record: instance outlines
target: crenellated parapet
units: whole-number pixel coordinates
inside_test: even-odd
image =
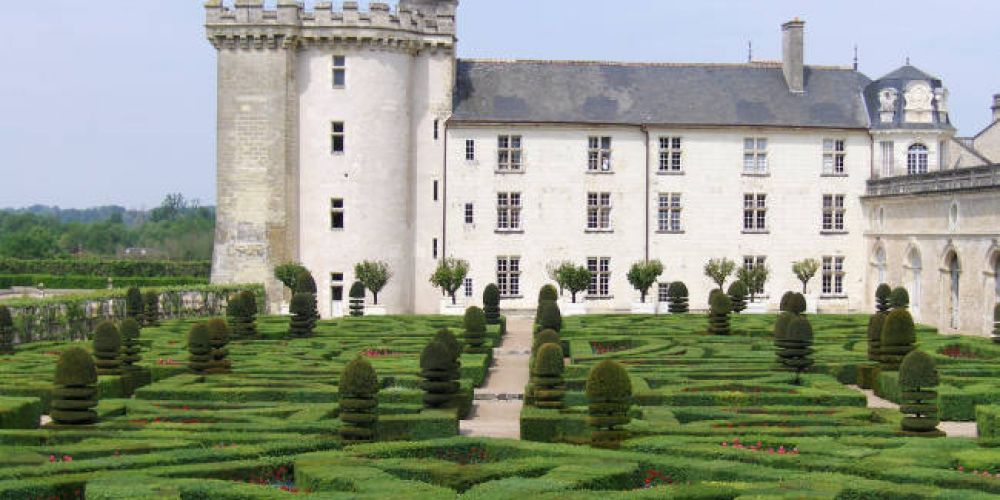
[[[433,9],[419,9],[405,2],[395,11],[385,2],[372,2],[367,10],[361,10],[356,1],[345,1],[341,10],[334,9],[332,2],[319,2],[310,10],[301,2],[294,0],[279,0],[275,8],[266,8],[263,0],[237,0],[229,6],[221,0],[210,0],[205,3],[207,37],[217,49],[236,49],[293,48],[332,44],[353,44],[408,51],[431,50],[453,50],[455,43],[455,2],[445,2]]]

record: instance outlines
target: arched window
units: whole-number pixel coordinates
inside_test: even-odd
[[[908,175],[928,173],[928,148],[923,144],[917,143],[910,146],[908,150],[907,161],[907,165]]]
[[[958,329],[960,325],[960,287],[959,289],[961,269],[958,256],[952,251],[947,259],[947,267],[950,280],[950,297],[949,297],[951,317],[951,328]]]

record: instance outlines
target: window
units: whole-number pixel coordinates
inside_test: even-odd
[[[465,224],[474,224],[474,207],[473,203],[466,203],[464,206],[464,214]]]
[[[766,263],[766,256],[744,256],[743,261],[743,267],[748,270],[752,269],[759,266],[764,266]],[[762,284],[757,290],[753,290],[753,295],[764,295],[764,288]]]
[[[824,256],[822,266],[822,294],[829,296],[833,295],[838,296],[843,295],[844,269],[844,257],[840,256],[833,257],[831,256]]]
[[[823,144],[823,175],[844,175],[846,172],[846,156],[845,141],[838,139],[824,139]]]
[[[587,259],[587,263],[588,269],[591,273],[591,281],[587,291],[589,298],[610,298],[610,257],[596,257]]]
[[[681,137],[659,137],[659,172],[664,173],[678,173],[683,171],[682,164]]]
[[[838,231],[845,231],[845,226],[844,222],[845,216],[845,195],[823,195],[823,203],[822,230],[827,232]]]
[[[589,137],[588,142],[588,171],[594,172],[598,171],[603,172],[611,172],[611,137]]]
[[[433,139],[438,141],[439,137],[439,127],[440,127],[438,118],[437,120],[436,118],[433,123]]]
[[[463,287],[464,295],[467,299],[473,297],[473,282],[472,278],[466,277],[463,282]]]
[[[503,231],[515,231],[521,229],[521,211],[522,205],[520,193],[514,192],[508,193],[504,192],[497,195],[497,229]]]
[[[343,153],[345,150],[345,126],[344,122],[332,122],[331,131],[331,149],[332,153]]]
[[[663,303],[669,302],[669,293],[670,283],[657,283],[657,294],[658,302]]]
[[[764,194],[744,194],[744,232],[767,232],[766,220],[767,208],[766,204],[767,196]]]
[[[433,238],[432,243],[432,255],[434,259],[438,259],[438,240],[437,238]]]
[[[768,173],[767,142],[767,138],[744,138],[744,174],[759,175],[764,175]]]
[[[435,202],[439,200],[439,181],[435,180],[433,182],[433,201],[436,201]]]
[[[601,193],[588,193],[587,200],[587,229],[596,231],[611,230],[610,215],[611,208],[610,193],[605,192]]]
[[[520,296],[520,257],[502,256],[497,258],[497,284],[502,298],[514,298]]]
[[[502,135],[498,137],[498,171],[520,171],[522,168],[522,137],[515,135]]]
[[[681,220],[681,195],[678,193],[661,193],[659,196],[658,211],[658,232],[670,232],[677,233],[682,231]]]
[[[907,169],[908,175],[923,174],[928,172],[928,150],[926,146],[920,143],[909,146],[907,158]]]
[[[894,175],[894,141],[880,141],[881,159],[881,173],[882,177],[890,177]]]
[[[344,200],[339,198],[331,199],[331,207],[330,211],[331,217],[331,229],[344,229],[345,225],[345,219],[344,217],[345,213]]]
[[[939,141],[938,150],[938,158],[939,170],[946,170],[948,167],[947,163],[948,161],[948,143],[944,141]]]
[[[343,273],[335,272],[331,274],[331,302],[339,302],[343,301],[344,275]]]
[[[466,161],[475,161],[475,140],[471,139],[467,139],[465,142],[465,155]]]
[[[334,89],[344,88],[346,85],[346,57],[341,55],[335,55],[332,59],[332,85]]]

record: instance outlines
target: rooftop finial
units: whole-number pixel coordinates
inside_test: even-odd
[[[910,57],[908,56],[906,56],[905,63],[908,67],[910,64]]]
[[[748,40],[748,56],[747,63],[751,63],[753,59],[753,51],[752,40]]]
[[[858,46],[856,43],[854,46],[853,68],[855,72],[856,71],[857,71],[859,67]]]

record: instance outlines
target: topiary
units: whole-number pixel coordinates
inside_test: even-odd
[[[920,350],[914,350],[905,356],[900,364],[898,381],[901,392],[901,400],[900,411],[905,415],[901,423],[902,431],[907,434],[938,436],[944,434],[936,429],[940,421],[937,401],[937,393],[935,389],[939,383],[939,376],[933,360],[930,356]]]
[[[227,346],[229,342],[230,332],[228,325],[222,318],[211,318],[206,323],[206,329],[208,330],[209,338],[211,361],[211,366],[206,372],[218,374],[219,373],[227,373],[231,372],[231,362],[228,358],[229,352]]]
[[[203,374],[214,368],[210,335],[206,323],[200,322],[193,325],[190,330],[188,336],[189,367],[194,373]]]
[[[93,347],[96,367],[98,375],[117,375],[121,374],[121,337],[120,333],[113,323],[109,321],[104,321],[97,326],[93,338]]]
[[[795,372],[796,376],[793,383],[801,386],[801,374],[814,364],[812,357],[813,332],[811,325],[805,316],[797,316],[789,323],[787,331],[783,337],[775,342],[779,349],[777,353],[779,363],[786,369]]]
[[[903,358],[913,350],[916,339],[914,322],[909,312],[905,309],[899,308],[889,312],[882,327],[879,350],[879,360],[884,370],[897,370]]]
[[[150,291],[143,294],[143,320],[141,324],[143,326],[159,326],[160,298],[158,293]]]
[[[710,303],[708,333],[714,335],[730,335],[730,315],[732,303],[728,295],[727,295],[720,290],[716,289],[714,294],[711,294]]]
[[[794,296],[795,292],[791,291],[786,291],[782,296],[779,303],[779,311],[785,311],[792,312],[790,308],[790,302],[792,297]]]
[[[127,289],[125,298],[126,306],[126,316],[134,319],[141,324],[143,320],[143,298],[139,289],[135,287],[131,287]]]
[[[368,360],[358,357],[346,366],[342,373],[338,386],[339,395],[340,417],[343,424],[339,431],[342,440],[347,443],[369,442],[375,440],[378,417],[378,399],[379,385],[377,373]]]
[[[14,346],[14,332],[12,316],[9,309],[5,306],[0,306],[0,354],[13,354],[15,349]]]
[[[485,347],[484,347],[486,336],[486,321],[485,314],[481,308],[471,306],[466,309],[463,320],[463,326],[464,332],[463,337],[466,347],[466,352],[471,353],[485,353]]]
[[[312,336],[315,323],[314,309],[316,300],[314,295],[306,292],[298,292],[293,295],[289,308],[291,315],[288,332],[290,336],[294,337],[303,338]]]
[[[227,317],[232,335],[237,338],[247,338],[256,336],[257,332],[256,330],[255,319],[257,311],[256,299],[252,292],[246,291],[242,291],[230,297],[227,306]]]
[[[995,305],[993,319],[994,317],[993,340],[994,342],[1000,344],[1000,303]]]
[[[452,332],[446,328],[438,331],[430,342],[438,342],[444,345],[447,349],[452,360],[449,370],[449,380],[459,381],[460,377],[461,362],[460,359],[462,351],[462,346]]]
[[[563,377],[564,367],[564,357],[562,349],[558,343],[545,343],[539,349],[531,369],[533,393],[536,408],[559,409],[564,406],[563,401],[565,393],[565,386]]]
[[[632,389],[628,373],[623,366],[612,360],[605,360],[592,368],[589,373],[585,389],[588,402],[588,425],[594,428],[591,437],[592,446],[611,448],[618,447],[627,436],[627,431],[618,428],[630,422],[629,412],[631,403]]]
[[[875,294],[877,312],[888,312],[890,308],[890,299],[892,292],[892,288],[887,284],[883,283],[878,285]]]
[[[98,405],[96,384],[98,379],[97,370],[92,357],[87,351],[79,347],[70,347],[61,353],[56,366],[54,382],[55,386],[52,395],[49,414],[55,423],[63,425],[78,425],[94,423],[97,419],[97,415],[94,409]]]
[[[879,359],[882,331],[887,314],[882,311],[871,316],[869,321],[867,330],[868,350],[868,358],[872,361],[878,361]]]
[[[431,408],[439,408],[452,404],[460,386],[454,375],[456,371],[455,362],[450,349],[445,343],[438,341],[432,341],[424,348],[420,358],[421,376],[423,380],[420,385],[421,389],[425,391],[423,398],[424,406]]]
[[[538,298],[538,305],[545,301],[557,301],[559,297],[558,296],[558,291],[556,287],[550,284],[546,284],[540,288]]]
[[[536,357],[539,349],[541,346],[547,343],[552,343],[561,344],[561,340],[559,332],[551,329],[545,329],[538,332],[533,339],[529,362],[529,372],[531,366],[533,366]]]
[[[484,312],[486,316],[486,320],[487,324],[500,324],[500,297],[499,288],[494,284],[488,284],[483,291],[483,296]]]
[[[745,284],[741,281],[737,280],[730,285],[727,292],[732,304],[732,311],[738,314],[745,310],[748,307],[746,302],[748,294],[748,290]]]
[[[684,314],[689,311],[688,302],[688,298],[689,296],[687,287],[683,282],[678,281],[671,283],[668,289],[668,311],[672,314]]]
[[[357,281],[352,284],[349,293],[349,314],[353,317],[360,317],[364,315],[364,303],[366,290],[364,286],[361,282]]]
[[[782,311],[777,317],[773,330],[773,332],[775,343],[779,340],[784,339],[788,331],[788,328],[793,320],[798,316],[788,311]]]
[[[139,341],[140,329],[138,322],[131,318],[126,318],[119,324],[119,330],[121,337],[122,344],[121,349],[121,359],[124,369],[129,370],[134,368],[135,363],[138,363],[141,359],[140,353],[141,349]]]
[[[552,300],[546,300],[539,304],[538,309],[538,319],[537,323],[540,330],[551,329],[560,332],[562,327],[562,318],[560,309],[556,301]]]
[[[315,323],[320,319],[316,297],[317,293],[317,288],[316,283],[312,275],[307,270],[303,268],[298,273],[295,280],[295,289],[293,292],[293,301],[295,294],[302,293],[311,295],[311,300],[308,305],[307,311],[309,318],[312,320],[310,328],[310,332],[315,327]]]
[[[787,300],[785,304],[786,308],[784,310],[792,313],[798,315],[805,313],[807,306],[806,300],[803,294],[795,292],[787,292]]]
[[[890,297],[890,306],[894,309],[906,309],[909,305],[909,295],[906,289],[900,286],[892,290]]]

